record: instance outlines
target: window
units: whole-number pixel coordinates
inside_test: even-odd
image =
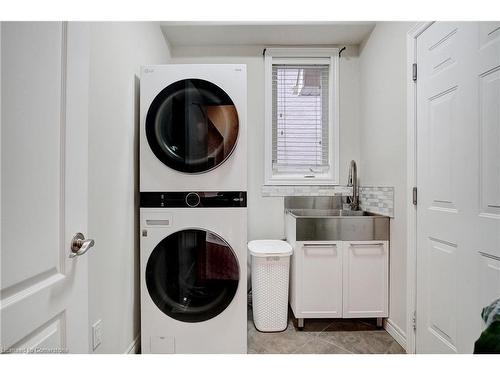
[[[265,62],[266,76],[266,153],[265,184],[273,185],[338,184],[338,101],[337,91],[338,79],[337,59],[338,54],[336,49],[308,49],[275,48],[266,50]]]

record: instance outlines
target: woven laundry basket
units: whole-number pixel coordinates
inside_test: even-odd
[[[284,331],[287,327],[288,321],[288,300],[290,257],[292,253],[292,248],[286,241],[272,240],[257,240],[249,242],[248,247],[252,258],[251,265],[253,319],[255,326],[259,331],[266,332]]]

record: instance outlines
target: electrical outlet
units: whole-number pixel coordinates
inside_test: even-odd
[[[95,322],[92,326],[92,334],[93,350],[94,350],[101,344],[102,340],[102,333],[103,335],[102,328],[102,322],[99,318],[99,320]]]

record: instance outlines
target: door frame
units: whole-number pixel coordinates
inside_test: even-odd
[[[408,354],[416,354],[416,333],[414,322],[416,312],[417,274],[417,207],[413,203],[413,187],[417,187],[417,147],[416,142],[417,120],[417,86],[413,79],[413,65],[417,60],[417,39],[433,22],[418,22],[407,33],[407,96],[407,204],[406,202],[407,210],[407,315],[406,350]]]

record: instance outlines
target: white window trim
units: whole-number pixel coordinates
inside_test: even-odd
[[[339,69],[338,64],[339,60],[337,48],[267,48],[265,52],[264,64],[265,74],[265,93],[264,97],[265,103],[265,185],[339,185]],[[323,63],[328,62],[330,66],[329,79],[329,117],[328,121],[329,131],[329,157],[330,171],[322,175],[316,175],[312,178],[296,175],[273,175],[272,161],[272,63],[281,63],[285,62],[289,64],[302,63]]]

